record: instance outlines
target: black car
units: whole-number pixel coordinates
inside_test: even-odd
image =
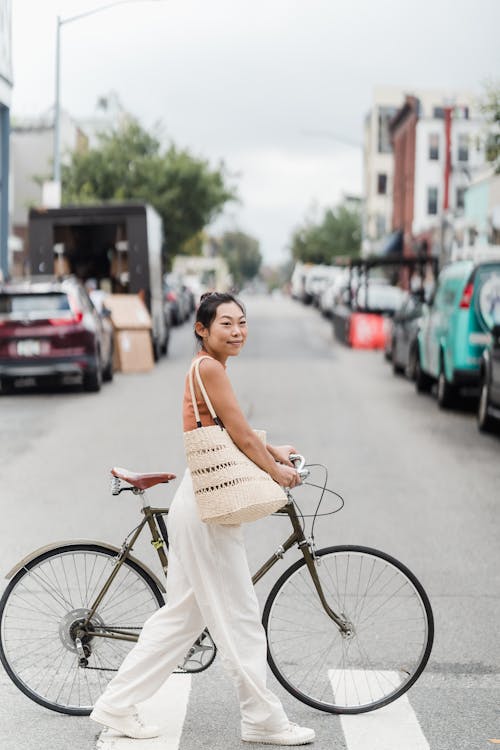
[[[423,309],[423,303],[421,295],[415,294],[409,294],[400,309],[393,317],[390,358],[392,362],[393,371],[396,375],[406,373],[409,378],[413,380],[415,376],[415,370],[417,358],[417,337]]]
[[[62,380],[79,376],[85,390],[100,391],[102,381],[111,380],[113,376],[113,331],[105,309],[99,315],[84,287],[74,276],[61,279],[40,276],[0,285],[0,380],[2,387],[24,379],[41,379]]]
[[[496,324],[491,331],[491,343],[483,350],[480,369],[480,397],[478,406],[477,417],[478,427],[480,431],[493,431],[500,428],[500,324]]]

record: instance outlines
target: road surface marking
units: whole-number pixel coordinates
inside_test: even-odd
[[[110,729],[103,730],[96,744],[97,750],[178,750],[187,709],[191,687],[191,676],[187,674],[173,674],[154,696],[140,705],[140,715],[146,723],[156,724],[162,727],[162,735],[156,738],[140,740],[123,737]]]
[[[405,694],[394,702],[377,710],[355,715],[341,715],[340,719],[348,750],[404,750],[429,750],[429,745],[422,731],[417,718],[406,695]],[[381,671],[376,673],[359,670],[348,670],[349,674],[342,687],[342,694],[346,689],[348,699],[362,702],[368,700],[372,690],[376,693],[377,684],[382,680],[388,680],[395,686],[400,682],[397,672]],[[332,669],[329,674],[334,691],[338,689],[340,672]]]

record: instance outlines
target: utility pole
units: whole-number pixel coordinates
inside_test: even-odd
[[[446,245],[448,222],[448,217],[450,202],[450,180],[452,168],[451,157],[451,142],[452,120],[454,107],[447,105],[444,109],[445,145],[444,150],[445,154],[444,173],[443,195],[441,215],[441,237],[440,260],[441,269],[448,260],[448,251]]]
[[[113,1],[73,16],[64,18],[57,16],[56,42],[55,77],[55,101],[54,124],[54,143],[53,166],[53,181],[50,187],[51,192],[54,202],[60,205],[61,185],[61,154],[60,131],[61,127],[60,84],[61,50],[60,51],[61,39],[61,27],[87,17],[107,10],[119,5],[142,2],[148,1],[146,0],[113,0]],[[156,1],[156,2],[165,0],[148,0],[151,2]]]

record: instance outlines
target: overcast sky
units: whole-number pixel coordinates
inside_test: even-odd
[[[116,90],[125,108],[140,118],[146,128],[161,120],[166,141],[170,139],[217,164],[221,158],[236,175],[242,204],[230,206],[216,228],[240,228],[258,237],[267,262],[283,261],[292,231],[314,207],[337,204],[343,193],[362,193],[361,147],[362,125],[376,85],[398,85],[409,91],[420,88],[468,89],[479,92],[483,81],[500,73],[500,0],[207,0],[139,0],[113,8],[62,27],[62,106],[73,115],[87,117],[94,113],[97,97]],[[12,115],[39,115],[53,105],[56,16],[68,17],[111,2],[105,0],[12,0],[14,85]]]

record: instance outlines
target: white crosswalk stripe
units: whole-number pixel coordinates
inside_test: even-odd
[[[178,750],[179,746],[191,689],[191,676],[184,674],[179,675],[173,674],[153,697],[139,706],[140,714],[146,723],[159,725],[163,730],[161,736],[155,738],[142,740],[131,739],[120,736],[112,730],[104,729],[97,741],[96,750]],[[164,723],[168,712],[168,724]]]
[[[429,745],[423,733],[415,713],[406,694],[394,702],[377,710],[355,715],[341,715],[340,720],[348,750],[418,750],[429,750]],[[350,670],[345,679],[339,680],[339,674],[332,670],[330,677],[333,689],[342,683],[342,692],[347,691],[347,698],[351,703],[368,701],[372,692],[376,693],[381,680],[386,684],[397,686],[399,679],[397,672],[380,671],[375,674],[361,670]]]
[[[396,701],[377,710],[355,715],[343,715],[339,717],[344,736],[346,750],[419,750],[431,750],[406,693]],[[172,675],[162,688],[149,700],[140,705],[140,713],[146,722],[160,725],[163,731],[160,737],[144,740],[134,740],[123,737],[111,730],[104,730],[97,741],[96,750],[182,750],[181,737],[191,692],[191,675]],[[347,676],[332,670],[329,675],[333,691],[338,690],[341,684],[344,699],[361,702],[367,700],[383,679],[397,686],[399,679],[397,673],[387,671],[374,673],[358,670],[350,670]]]

